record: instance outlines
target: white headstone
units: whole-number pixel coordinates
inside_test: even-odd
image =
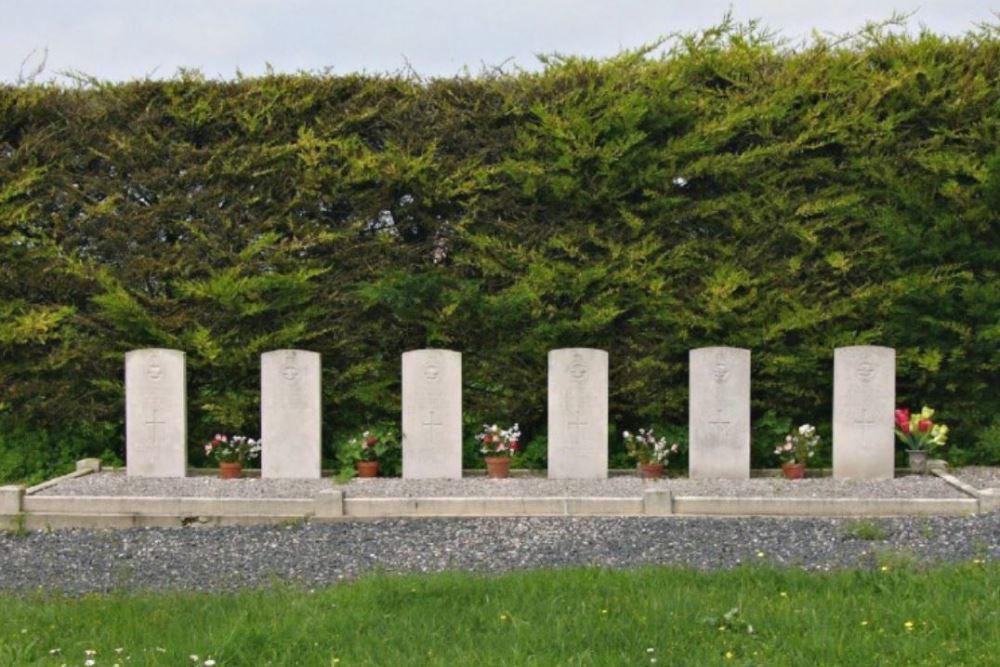
[[[583,348],[552,349],[548,355],[548,477],[552,479],[603,479],[607,477],[608,457],[608,353],[602,350]]]
[[[268,352],[261,355],[261,474],[263,478],[318,479],[321,475],[321,357],[317,352],[287,349]]]
[[[709,347],[691,350],[689,354],[689,476],[693,479],[748,479],[750,475],[750,350],[728,347]]]
[[[436,349],[408,351],[402,355],[402,463],[404,479],[458,479],[462,477],[462,377],[461,354],[455,351]]]
[[[183,352],[169,349],[141,349],[128,352],[125,357],[126,433],[126,459],[128,476],[143,477],[185,477],[187,465],[186,378],[185,356]]]
[[[836,479],[892,479],[894,475],[895,349],[886,347],[872,346],[854,346],[835,349],[834,354],[833,453],[833,472]]]

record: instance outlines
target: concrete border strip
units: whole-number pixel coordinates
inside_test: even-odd
[[[23,511],[34,514],[57,515],[131,515],[193,517],[214,516],[257,516],[261,517],[288,516],[309,517],[315,511],[315,501],[311,498],[254,498],[173,497],[81,496],[36,496],[25,496],[23,503]]]
[[[643,514],[643,499],[638,497],[422,497],[343,497],[344,517],[420,517],[443,516],[580,516],[603,515],[619,516],[638,515]]]
[[[978,505],[977,499],[933,498],[787,498],[765,497],[710,497],[678,496],[673,498],[673,510],[675,514],[729,516],[893,516],[920,515],[965,515],[977,513]]]
[[[1000,489],[978,489],[942,469],[932,469],[931,472],[952,486],[977,499],[979,505],[978,509],[980,513],[987,513],[995,511],[1000,511]]]
[[[63,481],[81,477],[101,471],[101,465],[99,459],[82,459],[76,463],[76,468],[73,472],[44,481],[36,485],[26,488],[25,495],[31,495],[56,485]]]

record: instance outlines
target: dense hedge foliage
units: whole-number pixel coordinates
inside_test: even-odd
[[[296,346],[323,353],[327,439],[370,422],[398,419],[400,352],[440,345],[464,352],[465,400],[470,433],[482,421],[519,421],[528,437],[544,435],[546,351],[562,345],[610,349],[612,422],[619,428],[650,424],[680,428],[686,421],[688,349],[722,343],[753,349],[753,405],[761,454],[788,420],[829,424],[833,347],[869,343],[897,347],[900,404],[931,403],[953,428],[955,446],[981,459],[1000,458],[1000,447],[978,438],[1000,404],[1000,155],[1000,35],[987,27],[961,38],[901,37],[869,30],[852,40],[787,50],[752,30],[729,26],[678,40],[663,57],[632,51],[604,61],[553,56],[544,71],[423,81],[413,77],[302,75],[211,82],[188,72],[173,80],[0,88],[0,409],[15,428],[108,423],[106,440],[91,447],[121,450],[123,352],[148,345],[178,348],[188,353],[192,444],[217,429],[256,431],[260,352]]]

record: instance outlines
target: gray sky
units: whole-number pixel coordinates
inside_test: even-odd
[[[484,65],[512,64],[527,69],[539,68],[535,54],[552,52],[600,57],[645,44],[674,31],[691,31],[717,24],[729,7],[740,22],[756,18],[796,43],[814,30],[845,34],[872,20],[887,19],[894,10],[916,12],[909,25],[915,31],[922,25],[938,33],[962,34],[981,22],[999,23],[1000,0],[857,0],[816,2],[797,0],[615,0],[151,0],[0,0],[3,37],[0,41],[0,82],[16,81],[25,58],[36,51],[22,70],[27,74],[36,66],[45,47],[49,57],[39,81],[49,80],[63,70],[75,70],[104,79],[116,80],[173,76],[179,67],[197,68],[210,78],[232,78],[238,70],[249,75],[262,73],[269,62],[280,73],[331,67],[334,73],[397,71],[408,62],[424,76],[451,76],[466,65],[475,73]]]

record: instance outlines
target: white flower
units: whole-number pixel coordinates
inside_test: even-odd
[[[194,654],[190,655],[189,654],[189,659],[193,662],[198,662],[200,659],[198,655]]]
[[[688,183],[687,179],[681,176],[677,176],[672,179],[673,184],[678,187],[685,187]]]
[[[216,661],[212,659],[208,659],[204,661],[203,665],[206,667],[213,667],[216,665]]]
[[[96,663],[97,662],[93,659],[88,658],[84,663],[85,667],[93,667]]]

